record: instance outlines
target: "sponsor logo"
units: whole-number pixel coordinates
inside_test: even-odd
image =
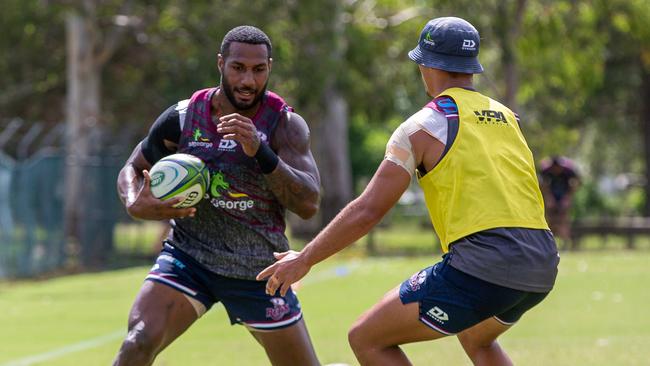
[[[155,187],[157,186],[164,180],[165,176],[164,172],[160,171],[155,173],[151,176],[151,181],[150,183],[151,187]]]
[[[234,151],[234,150],[237,145],[237,143],[233,140],[222,139],[219,143],[218,150],[223,151]]]
[[[180,206],[186,205],[187,204],[191,204],[198,198],[199,194],[199,193],[195,191],[191,191],[187,196],[184,201],[181,202]]]
[[[488,110],[482,110],[480,111],[474,111],[475,115],[478,119],[479,124],[499,124],[506,125],[507,121],[504,114],[500,111]]]
[[[195,128],[193,135],[194,141],[199,141],[206,142],[210,140],[207,138],[202,137],[202,133],[200,129],[199,128]]]
[[[465,39],[463,40],[462,49],[464,50],[468,50],[472,51],[476,50],[476,42],[473,40],[469,39]]]
[[[208,138],[204,138],[200,129],[199,128],[195,128],[192,135],[193,137],[193,141],[188,142],[188,146],[193,147],[197,147],[210,148],[214,145]]]
[[[256,135],[257,133],[258,138],[263,142],[267,142],[268,141],[268,137],[267,136],[264,132],[257,130]]]
[[[424,44],[425,43],[432,46],[435,46],[435,42],[431,37],[430,31],[429,33],[428,31],[423,40]]]
[[[284,299],[275,297],[277,298],[271,298],[270,301],[273,304],[273,308],[266,308],[266,317],[274,320],[275,321],[282,319],[284,315],[288,314],[290,310],[289,306]]]
[[[243,211],[254,207],[254,201],[251,199],[246,199],[250,196],[245,193],[233,191],[230,190],[230,184],[225,180],[225,175],[220,171],[211,176],[210,183],[210,194],[212,197],[211,201],[212,205],[218,208],[231,210],[232,209]]]
[[[414,274],[409,280],[409,285],[412,291],[416,291],[420,289],[422,284],[426,281],[426,271],[423,270],[418,273]]]
[[[427,312],[427,315],[431,316],[432,318],[442,324],[443,323],[448,320],[449,320],[448,314],[441,309],[437,306],[436,306],[432,308]]]

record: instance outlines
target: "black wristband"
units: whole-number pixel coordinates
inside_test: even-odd
[[[254,157],[257,161],[261,169],[263,174],[268,174],[274,171],[277,166],[279,162],[279,158],[275,152],[266,144],[260,142],[259,148]]]

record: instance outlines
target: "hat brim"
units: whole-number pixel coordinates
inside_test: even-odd
[[[434,68],[450,72],[454,72],[472,74],[482,73],[484,70],[477,57],[470,57],[450,55],[432,52],[423,53],[418,45],[408,53],[409,58],[420,65],[431,68]]]

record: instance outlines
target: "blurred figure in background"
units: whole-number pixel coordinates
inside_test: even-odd
[[[541,161],[540,184],[544,198],[546,218],[549,225],[554,234],[562,240],[564,245],[570,244],[571,236],[571,219],[569,215],[574,194],[580,184],[579,176],[574,163],[566,157],[554,156],[552,158]]]

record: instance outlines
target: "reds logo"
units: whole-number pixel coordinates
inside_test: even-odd
[[[413,275],[409,280],[409,287],[410,285],[412,291],[416,291],[420,289],[422,284],[425,282],[426,278],[426,271],[420,271],[420,272]]]
[[[273,303],[273,308],[266,308],[266,317],[272,319],[276,321],[281,319],[284,315],[288,314],[290,310],[289,305],[287,305],[284,299],[280,298],[272,298],[269,300]]]

